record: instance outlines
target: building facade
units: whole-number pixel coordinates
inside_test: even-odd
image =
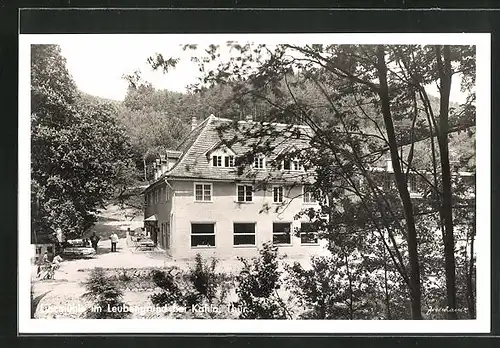
[[[306,219],[296,219],[295,215],[303,209],[318,206],[307,186],[307,174],[297,161],[287,161],[281,164],[278,174],[270,165],[276,155],[291,147],[301,147],[301,141],[283,142],[276,138],[275,155],[258,156],[242,171],[240,166],[236,166],[236,158],[249,150],[244,144],[227,145],[219,131],[221,126],[232,121],[211,116],[198,125],[193,121],[192,131],[176,149],[167,151],[154,165],[154,180],[145,191],[145,228],[157,244],[175,259],[192,258],[197,254],[222,258],[238,256],[256,256],[262,243],[271,242],[279,247],[280,253],[293,257],[320,253],[324,248]],[[251,121],[239,121],[242,126],[249,125]],[[297,126],[302,127],[302,131],[307,132],[307,127]]]

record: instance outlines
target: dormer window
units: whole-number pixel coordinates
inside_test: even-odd
[[[258,169],[264,169],[265,167],[265,158],[263,156],[259,156],[254,159],[253,168]]]
[[[221,167],[222,165],[222,157],[224,157],[219,155],[215,155],[213,156],[212,157],[212,165],[215,167]]]
[[[283,170],[298,171],[303,170],[303,168],[299,160],[293,159],[285,159],[282,164],[282,168]]]
[[[235,162],[236,154],[230,149],[224,146],[210,151],[210,155],[211,161],[213,167],[232,168],[235,166]]]
[[[230,155],[229,156],[225,156],[224,161],[225,168],[226,167],[234,167],[234,160],[235,162],[234,156]]]
[[[234,167],[235,160],[235,156],[231,155],[225,155],[227,156],[219,155],[213,155],[212,158],[212,166],[217,167],[224,167],[229,168]]]

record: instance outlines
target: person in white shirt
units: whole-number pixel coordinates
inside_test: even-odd
[[[60,255],[56,255],[53,260],[51,266],[53,272],[59,268],[60,268],[60,264],[63,260],[61,256]]]
[[[116,233],[115,232],[110,236],[111,242],[111,252],[116,252],[116,247],[119,239]]]

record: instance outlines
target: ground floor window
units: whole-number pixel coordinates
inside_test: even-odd
[[[314,231],[313,224],[311,223],[301,223],[301,228],[300,232],[301,244],[318,244],[318,236],[317,231]]]
[[[273,223],[273,244],[291,244],[291,224],[289,223]]]
[[[255,223],[234,223],[233,227],[234,233],[234,245],[255,245]]]
[[[191,247],[204,246],[210,246],[215,247],[215,223],[191,223]]]

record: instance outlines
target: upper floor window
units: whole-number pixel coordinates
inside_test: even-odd
[[[311,185],[304,185],[303,188],[303,202],[306,203],[315,203],[317,202],[314,196],[314,191]]]
[[[254,159],[253,168],[258,169],[264,169],[265,167],[265,158],[263,156],[259,156]]]
[[[235,160],[233,155],[228,155],[230,156],[225,156],[224,161],[224,166],[227,167],[234,167],[234,164]]]
[[[282,165],[282,169],[287,170],[294,171],[298,171],[303,170],[303,166],[301,164],[299,160],[293,159],[284,159]]]
[[[252,202],[253,200],[253,187],[250,185],[237,185],[237,201],[240,202]]]
[[[235,163],[235,156],[233,155],[224,155],[226,156],[220,155],[213,155],[212,158],[212,166],[217,167],[225,167],[227,168],[234,167]]]
[[[165,193],[164,197],[165,201],[166,202],[170,201],[170,191],[168,187],[165,188]]]
[[[222,165],[222,157],[224,157],[219,155],[215,155],[213,156],[212,157],[212,165],[215,167],[221,167]]]
[[[388,190],[392,188],[393,186],[393,178],[391,174],[387,173],[386,172],[383,179],[384,181],[383,188],[386,190]]]
[[[412,192],[417,192],[418,190],[418,181],[416,175],[410,175],[409,178],[408,183],[409,191]]]
[[[273,187],[273,202],[276,203],[282,203],[283,201],[283,187],[281,186],[277,186]]]
[[[203,201],[208,202],[212,201],[212,184],[208,183],[195,183],[195,201]]]

